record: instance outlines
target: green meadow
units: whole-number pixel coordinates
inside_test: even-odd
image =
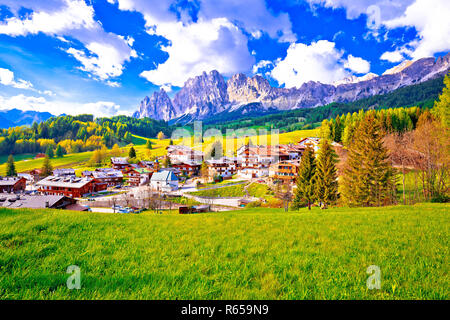
[[[51,210],[23,210],[0,209],[0,299],[449,299],[449,204],[419,204],[414,206],[351,209],[345,208],[303,210],[285,213],[278,209],[258,208],[229,212],[187,215],[165,212],[161,214],[146,212],[137,215],[127,214],[85,213]],[[69,265],[78,265],[81,271],[81,290],[69,290],[65,284],[70,275],[65,272]],[[370,265],[378,265],[381,271],[381,289],[368,290],[366,283],[369,276],[366,272]]]

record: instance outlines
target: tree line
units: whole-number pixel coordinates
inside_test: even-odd
[[[94,120],[93,115],[81,115],[77,116],[62,116],[51,118],[43,122],[39,123],[34,122],[31,127],[23,126],[0,130],[0,154],[46,153],[51,158],[53,154],[58,152],[69,153],[75,153],[100,149],[103,147],[112,148],[114,144],[123,143],[127,144],[132,142],[132,133],[152,137],[156,136],[160,131],[168,134],[170,130],[166,122],[149,119],[137,119],[125,116],[120,116],[109,118],[99,118]]]

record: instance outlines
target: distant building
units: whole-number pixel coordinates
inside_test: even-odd
[[[99,183],[105,183],[108,187],[112,187],[123,184],[123,174],[121,171],[111,168],[98,168],[94,171],[83,171],[81,176],[86,177],[93,178]]]
[[[171,145],[166,148],[167,150],[167,156],[169,157],[172,164],[181,163],[186,163],[188,162],[200,164],[203,162],[204,157],[204,153],[202,152],[183,145]]]
[[[305,148],[305,150],[307,146],[311,146],[314,150],[316,152],[319,150],[320,138],[314,137],[308,137],[299,141],[298,144],[299,146]]]
[[[238,167],[238,158],[223,157],[220,159],[215,159],[207,160],[205,161],[208,168],[208,171],[210,175],[217,173],[219,175],[225,178],[231,177],[232,176],[237,173]]]
[[[144,168],[139,168],[134,170],[139,173],[139,185],[148,185],[150,182],[150,180],[154,172],[152,169]]]
[[[88,207],[77,205],[75,199],[61,195],[19,195],[8,193],[6,194],[0,194],[0,207],[13,208],[20,208],[43,209],[67,209],[71,210],[84,211],[88,210]]]
[[[64,195],[70,197],[82,197],[87,194],[105,190],[108,186],[104,183],[100,183],[94,179],[85,177],[84,178],[74,177],[66,177],[48,176],[37,183],[38,189],[41,193],[45,194]]]
[[[177,163],[173,163],[172,166],[174,168],[178,168],[181,174],[189,175],[197,175],[199,172],[201,165],[200,163],[191,161],[189,160],[190,161],[185,161]]]
[[[42,175],[42,170],[40,169],[34,169],[29,172],[30,176],[31,174],[32,180],[33,185],[42,179],[41,173]]]
[[[23,192],[25,189],[27,180],[23,177],[1,177],[0,175],[0,192],[9,192],[7,193],[16,192]]]
[[[54,169],[53,171],[53,175],[56,176],[60,177],[64,177],[69,176],[67,177],[74,176],[75,176],[75,170],[71,168],[60,168],[58,169]]]
[[[111,160],[111,167],[117,170],[121,170],[121,171],[129,167],[130,165],[126,157],[112,157]]]
[[[172,191],[178,189],[178,184],[179,180],[177,176],[171,171],[161,171],[153,174],[150,180],[150,182],[152,189],[162,191]]]
[[[150,180],[150,178],[153,174],[153,170],[137,167],[139,168],[131,168],[127,170],[128,184],[131,186],[135,187],[149,184]]]
[[[295,182],[297,176],[298,168],[300,163],[298,159],[293,161],[282,161],[278,163],[274,164],[271,165],[269,169],[269,177],[274,180],[280,180],[284,182],[288,182],[291,183]]]
[[[35,157],[35,159],[45,158],[46,154],[42,153],[38,153]]]

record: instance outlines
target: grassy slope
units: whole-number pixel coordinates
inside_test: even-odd
[[[0,298],[47,299],[116,299],[120,298],[153,299],[413,299],[449,299],[449,270],[448,205],[423,204],[411,207],[366,208],[349,210],[345,208],[284,213],[271,209],[252,209],[246,211],[196,215],[154,214],[129,215],[26,210],[14,211],[0,208]],[[82,290],[71,290],[66,289],[66,268],[73,263],[81,268]],[[382,289],[370,291],[366,287],[366,268],[372,264],[381,267]]]

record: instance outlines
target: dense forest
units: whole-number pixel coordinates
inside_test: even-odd
[[[327,105],[314,108],[308,108],[292,110],[273,114],[256,117],[247,117],[236,120],[219,123],[222,120],[217,118],[211,121],[204,121],[204,128],[215,128],[221,130],[224,134],[227,129],[238,129],[244,126],[249,127],[264,127],[268,129],[276,128],[283,132],[288,132],[292,131],[312,128],[325,119],[331,119],[343,114],[357,112],[361,109],[366,110],[417,106],[423,108],[431,108],[441,92],[444,86],[442,76],[419,84],[400,88],[390,93],[382,95],[378,95],[348,103],[332,103]]]
[[[361,109],[357,112],[349,113],[336,116],[336,118],[329,120],[327,119],[323,120],[320,129],[320,137],[333,141],[340,142],[347,146],[350,144],[359,125],[369,113],[378,121],[383,132],[388,133],[403,133],[409,131],[414,130],[420,117],[427,109],[422,109],[418,107],[411,107],[409,108],[393,108],[377,110],[369,110],[365,111]]]
[[[132,141],[131,134],[143,135],[149,137],[156,137],[157,133],[161,131],[167,134],[171,131],[166,122],[149,119],[137,119],[125,116],[118,116],[111,118],[99,118],[94,120],[93,115],[80,115],[76,116],[64,116],[54,117],[38,124],[35,122],[31,127],[23,126],[0,130],[0,155],[45,152],[50,150],[55,150],[60,146],[65,153],[74,153],[99,149],[104,146],[110,148],[116,143],[129,143]]]

